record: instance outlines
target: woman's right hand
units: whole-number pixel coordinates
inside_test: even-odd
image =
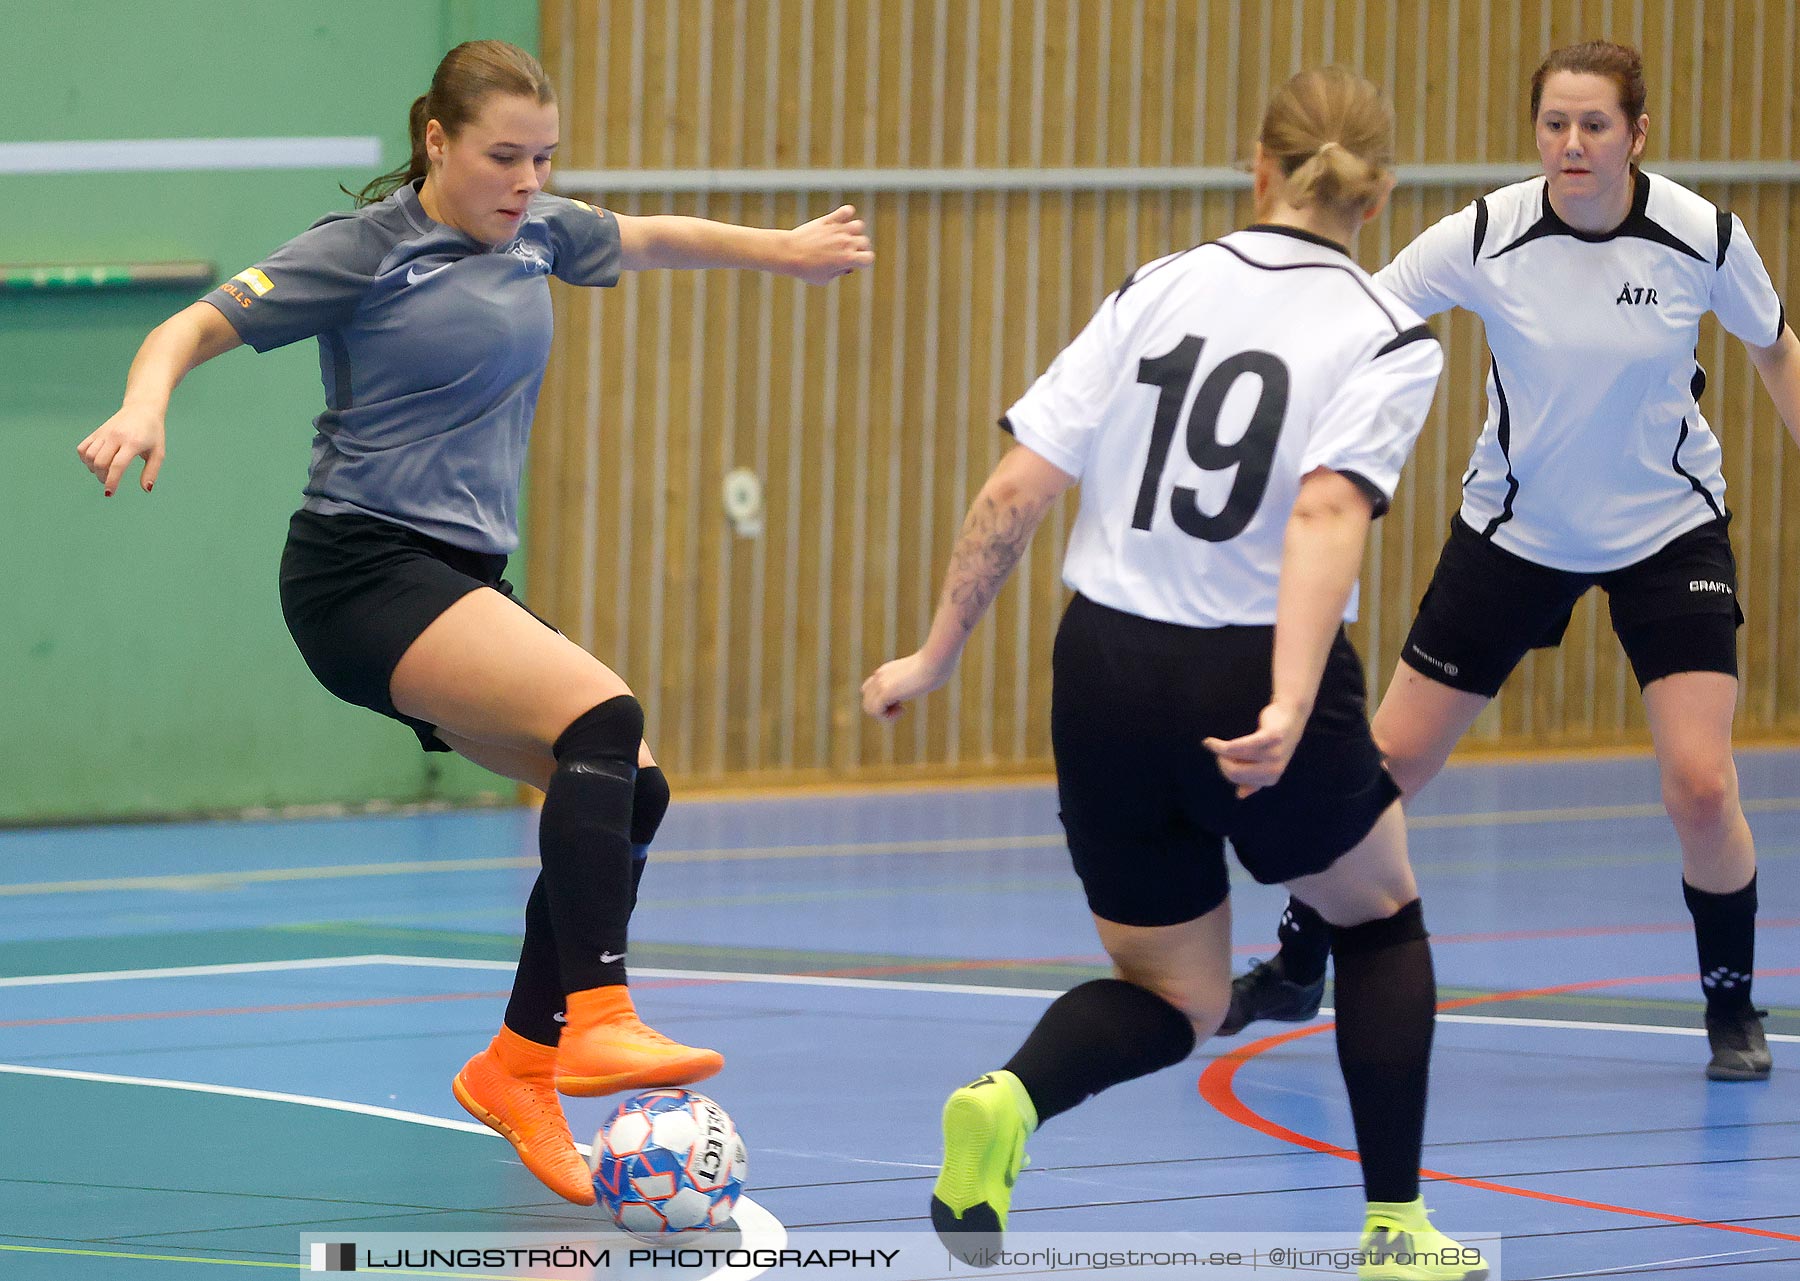
[[[933,664],[922,651],[885,663],[866,679],[861,688],[862,705],[865,712],[876,719],[891,722],[902,714],[905,703],[935,691],[947,682],[956,667],[954,658],[946,665]]]
[[[141,407],[126,405],[80,443],[77,452],[83,463],[103,484],[104,496],[111,496],[119,486],[130,463],[135,458],[145,459],[139,484],[146,493],[152,490],[165,455],[164,415]]]

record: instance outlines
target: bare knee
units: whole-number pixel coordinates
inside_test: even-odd
[[[1390,751],[1378,741],[1378,747],[1382,752],[1386,768],[1404,798],[1409,799],[1417,794],[1435,778],[1447,762],[1447,755],[1433,752],[1424,753],[1399,751]]]
[[[1366,837],[1323,871],[1287,881],[1288,891],[1335,927],[1349,927],[1388,917],[1419,896],[1416,883],[1406,852],[1405,825],[1399,804],[1389,805]]]
[[[1393,779],[1407,799],[1415,795],[1441,771],[1457,743],[1490,701],[1485,695],[1454,688],[1416,670],[1403,659],[1397,665],[1389,687],[1372,719],[1371,732]]]
[[[1670,818],[1679,830],[1699,832],[1719,828],[1731,819],[1736,809],[1736,798],[1729,763],[1723,765],[1693,761],[1676,761],[1662,771],[1661,782],[1662,799]]]
[[[1418,726],[1410,723],[1404,715],[1389,713],[1385,703],[1371,724],[1371,731],[1386,768],[1405,799],[1414,796],[1433,780],[1446,764],[1455,739],[1444,735],[1420,734]]]
[[[1203,1041],[1214,1034],[1225,1016],[1229,1002],[1229,986],[1225,983],[1210,983],[1166,975],[1139,973],[1115,962],[1115,972],[1119,978],[1151,992],[1182,1013],[1194,1028],[1197,1039]]]

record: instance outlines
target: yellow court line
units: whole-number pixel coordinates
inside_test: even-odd
[[[328,866],[263,869],[230,872],[178,874],[0,885],[0,897],[69,893],[150,890],[207,891],[238,888],[248,884],[424,873],[434,871],[469,871],[500,870],[539,866],[538,858],[510,857],[430,861],[411,861]]]
[[[1408,829],[1436,829],[1562,822],[1602,821],[1629,818],[1651,818],[1664,816],[1666,810],[1659,802],[1627,805],[1572,807],[1462,814],[1407,816]],[[1743,808],[1747,814],[1792,812],[1800,809],[1800,798],[1786,797],[1743,801]]]
[[[0,884],[0,898],[68,894],[151,890],[201,892],[233,889],[251,885],[354,878],[537,868],[540,860],[531,856],[405,861],[10,884]],[[659,864],[943,853],[975,853],[1063,848],[1061,834],[1029,836],[925,839],[905,841],[656,851],[654,857]],[[1408,817],[1408,824],[1414,831],[1659,817],[1665,812],[1661,804],[1573,807]],[[1800,798],[1788,797],[1745,801],[1743,807],[1748,814],[1800,812]]]
[[[431,860],[249,870],[245,871],[99,879],[0,885],[0,897],[138,890],[205,891],[236,888],[250,884],[446,872],[460,872],[536,868],[540,859],[530,856],[500,858]],[[812,845],[657,851],[657,863],[714,862],[773,858],[843,857],[910,853],[971,852],[1062,847],[1061,835],[983,838],[957,838],[836,845]]]
[[[146,1261],[159,1261],[268,1268],[280,1268],[297,1271],[307,1271],[309,1265],[291,1262],[255,1261],[215,1258],[200,1256],[168,1256],[125,1252],[26,1246],[0,1243],[0,1251],[128,1259]]]
[[[125,1252],[25,1246],[0,1243],[0,1251],[111,1258],[144,1261],[158,1261],[285,1269],[300,1272],[311,1272],[307,1263],[240,1260],[199,1256],[170,1256]],[[472,1281],[534,1281],[532,1277],[488,1272],[474,1274],[382,1268],[386,1274],[454,1278],[468,1278]]]

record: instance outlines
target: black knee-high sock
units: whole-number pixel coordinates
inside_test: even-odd
[[[1156,994],[1120,979],[1102,979],[1079,985],[1053,1002],[1023,1045],[1004,1068],[1017,1076],[1033,1100],[1039,1124],[1109,1087],[1180,1062],[1193,1050],[1197,1037],[1187,1017]]]
[[[554,1046],[559,1039],[565,999],[544,881],[540,873],[529,896],[525,913],[525,935],[504,1022],[513,1032],[537,1043]],[[640,768],[635,783],[631,833],[633,856],[633,903],[644,868],[648,848],[670,804],[670,791],[662,770],[655,766]]]
[[[1739,890],[1723,894],[1710,893],[1683,882],[1684,898],[1694,922],[1700,976],[1709,1014],[1736,1013],[1752,1005],[1751,990],[1754,968],[1755,918],[1758,907],[1757,880],[1754,872],[1749,882]]]
[[[1410,1202],[1417,1196],[1436,997],[1434,972],[1419,900],[1413,901],[1388,918],[1334,931],[1336,1035],[1338,1055],[1350,1103],[1367,1198],[1376,1202]]]
[[[504,1019],[505,1025],[518,1035],[543,1045],[555,1046],[562,1028],[556,1017],[564,1011],[564,992],[544,881],[540,873],[529,896],[525,912],[525,932],[520,957]]]
[[[565,993],[623,983],[628,923],[633,898],[630,831],[637,755],[643,727],[642,712],[635,698],[623,694],[590,710],[570,725],[552,748],[559,763],[549,782],[540,816],[539,840],[548,910]]]
[[[630,836],[633,860],[632,874],[633,907],[637,900],[637,893],[647,864],[649,845],[654,839],[671,801],[671,792],[664,773],[660,767],[653,765],[639,768],[635,782]]]
[[[1316,982],[1324,975],[1332,944],[1332,930],[1329,924],[1309,906],[1290,896],[1277,930],[1282,969],[1287,978],[1295,983],[1308,984]]]

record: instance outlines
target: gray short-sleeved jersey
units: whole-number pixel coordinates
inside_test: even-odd
[[[532,198],[515,240],[491,248],[428,218],[410,184],[382,202],[325,218],[204,298],[226,316],[244,341],[260,352],[317,336],[326,408],[318,417],[304,508],[325,514],[354,513],[378,516],[468,550],[508,555],[518,547],[518,495],[529,429],[552,340],[553,322],[547,275],[584,285],[612,286],[621,272],[617,219],[581,202],[540,193]]]

